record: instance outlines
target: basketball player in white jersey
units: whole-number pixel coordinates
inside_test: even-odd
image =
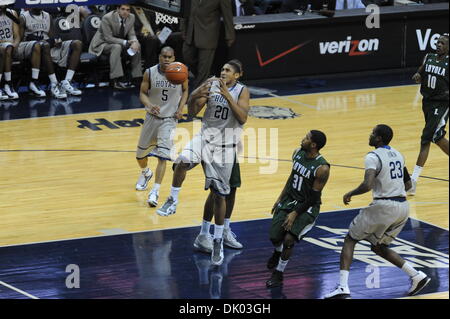
[[[5,6],[0,6],[0,83],[3,77],[5,84],[3,88],[5,95],[0,88],[0,100],[9,99],[18,99],[18,95],[11,82],[12,59],[14,50],[17,48],[20,42],[20,36],[19,21],[17,13],[13,10],[9,9]]]
[[[370,241],[372,251],[404,271],[411,279],[411,286],[407,295],[415,295],[427,285],[431,279],[424,273],[415,269],[388,246],[401,231],[408,219],[409,213],[409,204],[406,200],[406,190],[410,189],[412,185],[410,176],[406,168],[404,159],[401,153],[389,146],[394,133],[388,125],[380,124],[373,129],[369,139],[369,145],[375,147],[374,151],[368,153],[365,158],[365,172],[364,181],[355,189],[343,195],[343,204],[348,205],[353,196],[363,194],[372,190],[373,200],[369,206],[360,210],[359,214],[352,221],[341,252],[340,261],[340,280],[336,289],[324,297],[328,299],[350,299],[350,291],[348,285],[349,270],[353,257],[354,248],[358,241],[365,240]]]
[[[193,138],[177,158],[170,196],[164,204],[157,212],[160,216],[167,216],[175,213],[178,200],[178,194],[186,175],[187,170],[191,169],[201,162],[205,173],[205,190],[209,189],[212,199],[215,222],[213,246],[210,262],[214,265],[220,265],[223,261],[223,241],[224,221],[226,210],[226,196],[230,194],[230,177],[236,158],[236,147],[240,140],[240,135],[243,126],[247,119],[249,108],[249,91],[244,85],[238,82],[241,72],[241,63],[233,60],[225,64],[222,68],[220,79],[214,78],[209,79],[191,93],[188,103],[189,116],[195,116],[206,104],[206,108],[202,121],[202,127],[200,133]]]
[[[59,98],[66,98],[67,94],[76,95],[82,95],[81,91],[73,87],[71,83],[80,59],[82,47],[82,42],[78,40],[73,40],[63,41],[59,38],[54,38],[53,33],[52,20],[50,14],[39,8],[33,8],[20,14],[24,33],[23,38],[24,42],[19,45],[19,53],[26,55],[32,49],[35,44],[39,44],[41,48],[41,56],[46,66],[50,82],[51,92],[54,97]],[[67,68],[66,76],[59,86],[55,72],[53,63],[57,63],[60,67]]]
[[[183,108],[187,101],[188,95],[188,79],[183,84],[175,85],[169,82],[164,73],[167,66],[175,60],[174,50],[167,46],[162,48],[159,57],[159,63],[146,70],[144,74],[140,89],[140,100],[144,106],[147,112],[140,136],[136,152],[136,158],[142,172],[136,184],[136,190],[145,190],[149,181],[154,173],[147,167],[148,161],[148,156],[155,156],[158,160],[155,175],[155,183],[148,196],[148,203],[150,207],[156,207],[158,203],[160,185],[165,174],[166,164],[166,160],[172,160],[171,155],[171,150],[173,146],[173,141],[170,134],[176,129],[177,121],[182,118],[182,114]]]

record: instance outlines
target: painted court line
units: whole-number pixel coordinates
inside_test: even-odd
[[[0,281],[0,284],[19,293],[24,295],[32,299],[39,299],[39,298],[26,292],[8,284],[2,281]]]

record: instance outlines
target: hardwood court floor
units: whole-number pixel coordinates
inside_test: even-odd
[[[84,119],[95,124],[100,118],[109,121],[131,121],[145,116],[142,108],[110,112],[90,113],[42,118],[0,121],[0,212],[2,219],[0,223],[0,246],[129,232],[199,225],[207,192],[203,191],[204,177],[200,166],[189,172],[180,195],[180,203],[174,216],[160,217],[146,204],[147,192],[138,192],[133,189],[139,172],[134,153],[140,130],[138,126],[110,128],[101,125],[98,131],[78,127]],[[342,201],[343,194],[357,186],[363,179],[364,155],[372,149],[368,146],[368,136],[375,124],[384,123],[390,125],[394,131],[394,138],[391,144],[405,155],[408,169],[412,172],[419,148],[419,140],[423,124],[420,96],[416,85],[252,99],[251,105],[287,107],[300,114],[298,118],[283,120],[266,120],[249,117],[246,127],[247,136],[256,135],[258,144],[254,150],[246,140],[241,160],[242,187],[238,190],[233,220],[238,221],[270,217],[270,209],[281,191],[289,173],[291,153],[310,129],[318,129],[327,133],[328,141],[321,154],[332,164],[330,180],[323,193],[322,212],[344,208]],[[411,217],[448,229],[448,156],[432,145],[429,158],[419,183],[416,196],[410,198]],[[182,147],[192,136],[194,123],[180,123],[178,132],[188,132],[186,137],[178,136],[178,146]],[[169,165],[160,193],[160,206],[169,194],[172,172]],[[366,206],[370,201],[370,193],[353,198],[350,208]],[[430,296],[434,298],[448,298],[448,293]],[[155,159],[150,159],[150,168],[155,169]]]

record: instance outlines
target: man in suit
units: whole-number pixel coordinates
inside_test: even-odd
[[[189,14],[187,18],[183,21],[181,30],[184,41],[183,48],[183,55],[186,62],[191,70],[196,70],[196,77],[191,88],[195,89],[209,77],[216,49],[218,45],[222,16],[225,28],[225,38],[227,46],[231,47],[235,39],[235,34],[233,22],[233,14],[230,0],[192,0]]]
[[[130,13],[131,7],[127,4],[122,4],[114,11],[108,13],[103,16],[100,27],[94,36],[90,44],[89,52],[98,56],[105,54],[110,56],[110,78],[114,83],[114,88],[119,89],[126,89],[132,86],[123,80],[124,74],[122,64],[122,55],[132,50],[134,54],[130,56],[131,64],[131,75],[134,79],[142,77],[140,45],[137,39],[134,28],[135,18],[134,14]]]

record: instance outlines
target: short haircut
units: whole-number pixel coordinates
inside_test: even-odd
[[[393,137],[393,131],[388,125],[382,124],[378,124],[375,128],[374,132],[376,136],[378,136],[382,138],[382,141],[384,145],[388,145],[392,139]]]
[[[233,59],[227,62],[227,64],[231,65],[234,69],[236,74],[237,73],[238,73],[242,75],[243,71],[242,63],[238,60],[237,59]]]
[[[311,135],[311,139],[316,145],[317,150],[319,150],[325,146],[327,140],[326,135],[322,132],[318,130],[312,130],[310,131]]]
[[[159,53],[160,54],[162,54],[163,51],[170,51],[174,54],[172,55],[175,55],[175,52],[173,48],[169,46],[165,46],[163,47],[162,47]]]

